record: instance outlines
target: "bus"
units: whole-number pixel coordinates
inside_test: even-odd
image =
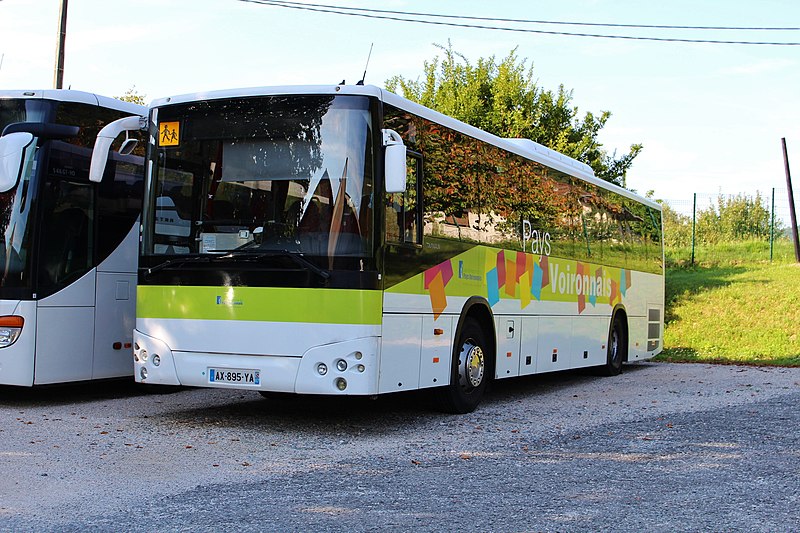
[[[124,117],[138,117],[146,113],[145,107],[89,93],[69,90],[0,91],[0,233],[4,242],[0,243],[0,385],[28,386],[120,377],[134,375],[131,351],[135,312],[136,267],[138,252],[138,223],[143,191],[143,144],[138,150],[142,153],[114,154],[100,171],[102,183],[91,183],[88,178],[93,145],[102,126]],[[129,141],[124,153],[136,148]]]
[[[376,395],[433,387],[445,410],[462,414],[476,408],[489,380],[586,367],[614,376],[625,362],[645,361],[662,351],[664,284],[661,209],[658,204],[596,178],[588,166],[528,140],[500,138],[373,86],[338,85],[241,89],[171,97],[153,102],[147,126],[149,139],[134,338],[135,379],[142,383],[247,389],[269,394]]]

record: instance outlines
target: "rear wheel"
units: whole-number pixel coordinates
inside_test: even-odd
[[[628,347],[627,330],[623,315],[618,313],[613,318],[610,326],[607,347],[607,359],[606,364],[599,369],[601,375],[608,376],[612,376],[620,374],[622,369],[622,363],[626,359]]]
[[[461,414],[472,412],[478,405],[484,392],[489,378],[488,371],[491,354],[489,352],[484,332],[477,320],[471,317],[467,317],[463,324],[461,333],[455,346],[452,360],[450,384],[441,391],[441,401],[443,409],[448,412]]]

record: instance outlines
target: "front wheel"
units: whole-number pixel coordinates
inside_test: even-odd
[[[441,391],[441,402],[443,409],[447,412],[462,414],[472,412],[478,405],[485,390],[488,380],[489,359],[492,355],[489,351],[484,332],[477,320],[468,316],[464,321],[461,333],[455,346],[452,360],[450,384]]]

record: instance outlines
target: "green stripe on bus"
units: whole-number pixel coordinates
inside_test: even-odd
[[[334,324],[377,325],[381,322],[382,304],[382,291],[371,290],[235,287],[174,286],[141,286],[137,287],[137,318],[146,318],[263,321],[319,323]]]

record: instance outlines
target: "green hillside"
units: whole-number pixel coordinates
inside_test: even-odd
[[[692,268],[672,268],[667,271],[666,284],[666,306],[665,351],[656,359],[664,361],[706,362],[765,365],[800,366],[800,264],[773,264],[729,265]]]

